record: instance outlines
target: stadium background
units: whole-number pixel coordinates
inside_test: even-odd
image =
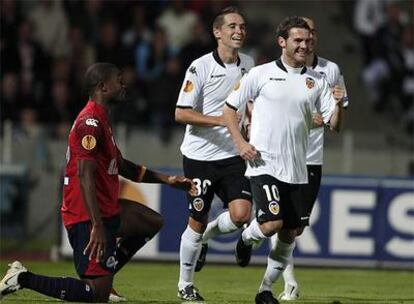
[[[316,21],[319,40],[317,53],[338,63],[345,77],[350,103],[343,132],[326,136],[324,174],[337,177],[351,177],[351,188],[358,190],[360,180],[353,177],[373,177],[375,191],[383,191],[378,186],[385,177],[399,178],[405,182],[409,197],[404,220],[412,222],[412,204],[414,164],[413,149],[413,27],[413,1],[405,1],[153,1],[149,2],[125,1],[1,1],[1,163],[0,167],[1,231],[0,255],[5,258],[15,254],[42,257],[57,256],[61,239],[61,228],[59,212],[62,171],[64,166],[67,134],[74,117],[86,100],[81,91],[82,74],[88,65],[96,61],[107,61],[115,63],[124,69],[129,86],[127,103],[117,106],[112,113],[118,143],[126,158],[155,168],[178,169],[182,166],[179,149],[184,129],[173,121],[175,102],[185,69],[191,61],[215,47],[210,33],[211,21],[218,10],[230,4],[238,5],[245,13],[248,23],[248,39],[243,51],[253,56],[258,64],[274,59],[280,53],[275,44],[275,27],[285,16],[294,14],[311,17]],[[166,218],[185,221],[185,204],[174,193],[168,203],[181,204],[177,210],[161,210]],[[404,230],[401,237],[412,247],[414,232],[412,226]],[[166,202],[153,197],[166,190],[150,193],[150,205]],[[373,212],[374,216],[389,218],[388,214]],[[127,187],[127,195],[136,195],[135,190]],[[412,265],[413,255],[404,258]],[[177,231],[177,241],[181,232]]]

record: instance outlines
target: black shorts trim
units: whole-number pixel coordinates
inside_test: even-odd
[[[298,189],[300,197],[301,202],[300,215],[299,213],[300,219],[300,227],[309,226],[309,222],[312,211],[319,193],[320,186],[321,182],[322,170],[322,165],[307,165],[308,179],[308,184],[300,184]]]

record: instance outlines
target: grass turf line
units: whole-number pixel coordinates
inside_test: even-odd
[[[372,303],[403,304],[414,303],[414,271],[397,271],[381,270],[296,268],[295,272],[300,285],[301,299],[292,303],[299,304],[368,304]],[[179,271],[178,264],[148,263],[130,263],[116,276],[114,285],[119,293],[128,298],[129,303],[181,303],[176,296],[178,275]],[[201,272],[195,274],[195,284],[208,304],[223,304],[227,303],[236,304],[253,303],[255,295],[265,269],[264,266],[241,268],[234,266],[207,265]],[[72,262],[27,262],[23,261],[23,265],[33,272],[45,275],[77,277]],[[32,303],[61,302],[29,290],[22,290],[4,298],[2,303]],[[278,295],[282,289],[283,281],[278,281],[273,290],[274,295]],[[7,269],[5,261],[0,261],[1,277]]]

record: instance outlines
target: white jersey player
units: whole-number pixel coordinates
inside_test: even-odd
[[[307,220],[304,226],[298,228],[296,232],[298,237],[302,234],[305,227],[309,225],[309,218],[318,195],[321,181],[323,160],[324,132],[324,125],[311,129],[308,141],[306,160],[308,175],[308,184],[301,186],[302,204],[305,209],[305,216]],[[349,102],[347,96],[343,77],[337,64],[324,58],[320,57],[315,54],[315,49],[317,41],[317,33],[313,20],[307,18],[303,18],[309,26],[311,35],[310,51],[306,61],[307,67],[312,69],[322,75],[326,80],[330,88],[334,88],[335,85],[338,85],[344,89],[344,93],[343,108],[348,107]],[[283,273],[283,277],[285,281],[285,285],[284,290],[279,297],[282,300],[296,300],[299,296],[299,286],[294,276],[293,267],[293,256]],[[275,241],[276,237],[274,236],[271,241]]]
[[[294,16],[284,19],[278,27],[277,34],[277,41],[282,50],[281,59],[253,68],[242,80],[240,86],[233,91],[228,98],[223,112],[226,124],[241,155],[248,163],[246,174],[250,179],[252,194],[256,204],[256,217],[243,232],[236,246],[236,258],[240,266],[246,266],[250,260],[252,244],[278,233],[278,238],[268,255],[268,265],[260,287],[255,299],[256,304],[278,303],[271,292],[272,286],[286,266],[294,248],[296,229],[304,225],[304,211],[301,202],[301,186],[308,183],[306,160],[309,132],[312,127],[312,116],[314,111],[320,113],[324,122],[334,130],[339,130],[342,118],[342,104],[343,91],[336,86],[333,95],[325,78],[320,74],[305,66],[306,57],[309,53],[310,35],[310,28],[302,18]],[[244,106],[250,99],[254,104],[251,121],[250,142],[248,143],[242,136],[238,126],[236,111]]]
[[[195,60],[188,69],[179,95],[176,107],[176,121],[187,124],[184,139],[180,149],[183,155],[183,168],[186,176],[192,179],[199,189],[197,197],[188,196],[189,210],[190,214],[187,227],[181,236],[180,253],[180,275],[178,285],[178,297],[183,300],[190,301],[203,301],[202,297],[194,286],[193,281],[194,271],[199,271],[204,263],[208,238],[218,235],[232,232],[250,221],[252,199],[249,181],[244,175],[246,168],[245,161],[240,157],[223,120],[222,114],[224,103],[228,95],[239,82],[243,75],[253,67],[254,63],[252,58],[237,51],[242,47],[245,37],[245,22],[241,13],[235,7],[229,7],[220,12],[213,23],[213,32],[218,44],[217,49]],[[208,216],[212,201],[215,194],[221,199],[228,210],[220,215],[213,221],[208,224]],[[240,115],[244,114],[244,109],[240,109]]]

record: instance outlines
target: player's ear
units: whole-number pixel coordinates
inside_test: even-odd
[[[283,37],[279,36],[277,37],[277,41],[278,45],[282,48],[285,48],[286,46],[286,41]]]
[[[217,39],[221,39],[221,33],[219,28],[215,27],[213,29],[213,34],[215,38],[215,39],[219,40]]]
[[[97,87],[98,87],[100,91],[105,92],[107,92],[107,88],[104,82],[102,81],[98,83]]]

